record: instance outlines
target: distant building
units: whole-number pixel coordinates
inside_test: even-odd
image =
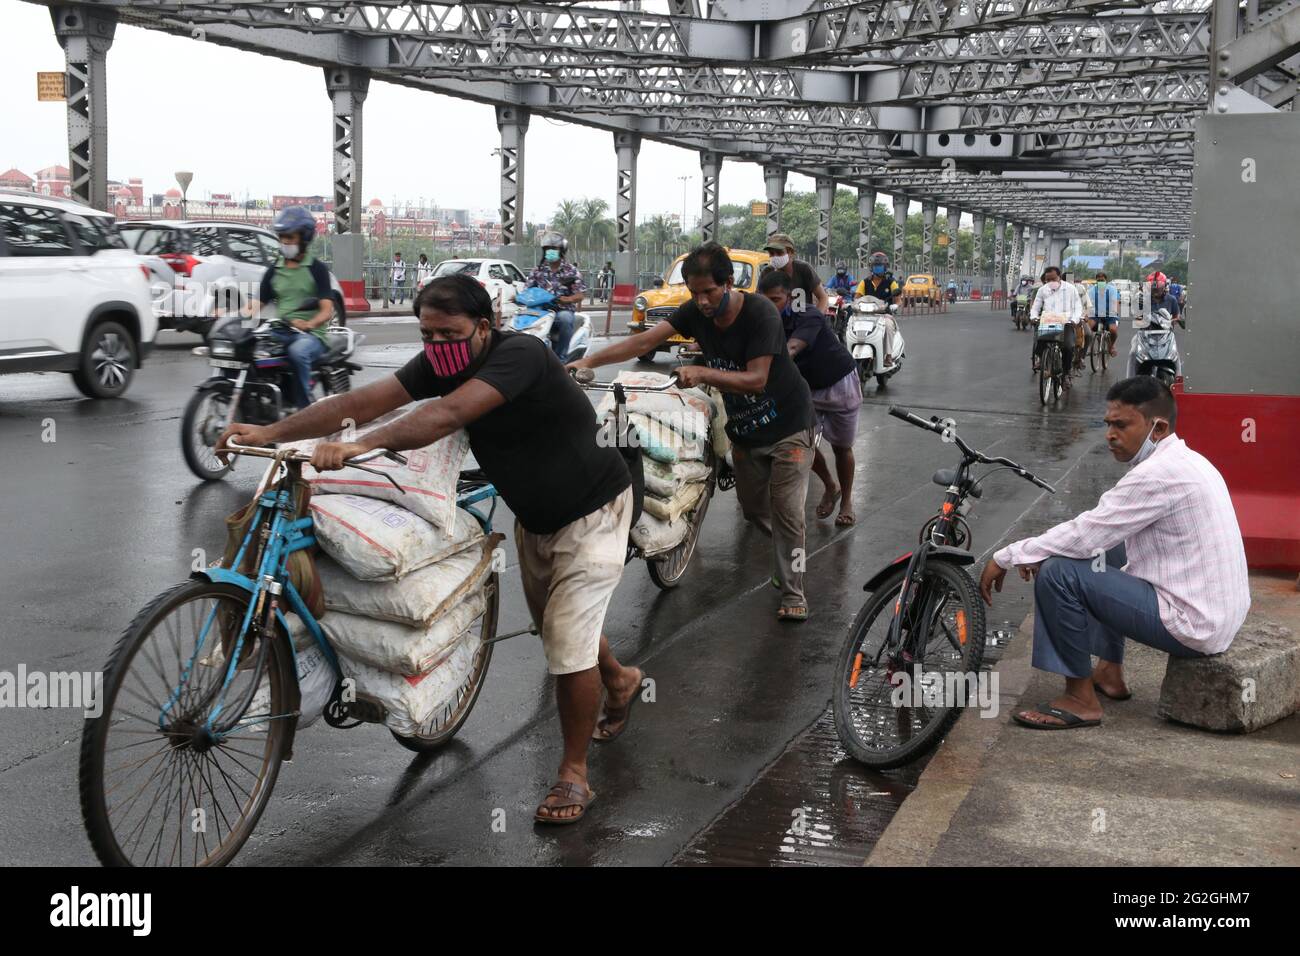
[[[308,196],[292,196],[274,195],[271,201],[272,208],[277,212],[287,207],[294,206],[302,206],[312,212],[333,212],[333,201],[323,196],[318,195]]]
[[[0,189],[5,189],[19,191],[34,191],[35,179],[15,168],[12,168],[0,175]]]

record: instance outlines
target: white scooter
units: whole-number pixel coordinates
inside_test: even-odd
[[[886,305],[876,297],[862,296],[853,302],[844,335],[845,344],[857,364],[860,381],[864,386],[874,374],[879,388],[884,388],[889,380],[901,367],[905,352],[905,344],[894,316],[900,308],[897,304]]]
[[[1127,376],[1150,375],[1158,378],[1167,385],[1172,386],[1176,378],[1182,375],[1181,358],[1172,328],[1173,318],[1167,310],[1161,308],[1149,316],[1148,320],[1134,335],[1131,341]]]
[[[506,323],[507,327],[515,331],[537,337],[549,345],[553,345],[551,333],[556,313],[556,297],[551,291],[531,286],[516,294],[515,299],[520,308]],[[563,361],[570,362],[585,356],[590,340],[592,325],[590,318],[585,312],[575,311],[575,323],[569,345],[567,357],[561,357]]]

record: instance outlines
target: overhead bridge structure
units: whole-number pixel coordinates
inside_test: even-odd
[[[1198,310],[1250,308],[1252,355],[1242,353],[1242,325],[1208,323],[1188,347],[1188,391],[1207,395],[1282,396],[1290,423],[1297,419],[1294,262],[1272,261],[1294,248],[1300,130],[1293,112],[1300,69],[1300,0],[870,0],[669,0],[644,10],[641,3],[479,2],[216,2],[209,0],[104,0],[77,4],[45,3],[66,56],[70,165],[75,196],[96,206],[107,206],[105,63],[118,22],[318,66],[333,104],[334,206],[338,233],[357,231],[362,197],[364,104],[371,82],[389,82],[492,104],[501,134],[501,217],[506,243],[522,241],[527,129],[534,114],[606,130],[616,153],[615,207],[621,275],[635,272],[637,153],[644,139],[697,151],[701,166],[701,225],[706,239],[716,234],[723,160],[755,162],[764,167],[769,234],[779,228],[787,175],[793,171],[815,179],[819,204],[818,265],[827,265],[833,199],[838,184],[858,189],[860,261],[889,238],[900,262],[910,204],[923,207],[922,253],[932,254],[939,208],[952,234],[966,212],[975,224],[977,262],[992,262],[996,285],[1060,257],[1070,235],[1190,239]],[[1221,467],[1258,468],[1283,480],[1229,478],[1235,497],[1248,484],[1260,528],[1247,531],[1247,541],[1271,540],[1264,550],[1300,565],[1297,440],[1220,450]],[[884,195],[894,202],[893,236],[872,236],[872,211]],[[995,223],[991,261],[981,241],[988,221]],[[947,244],[951,271],[957,244]]]

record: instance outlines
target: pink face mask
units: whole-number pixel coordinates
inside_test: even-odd
[[[424,352],[436,376],[449,378],[461,374],[472,362],[474,357],[469,345],[473,335],[460,340],[432,342],[424,343]]]

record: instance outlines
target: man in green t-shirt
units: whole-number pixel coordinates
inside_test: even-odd
[[[284,208],[271,224],[280,239],[282,258],[263,275],[257,301],[245,308],[245,315],[253,315],[264,303],[277,302],[277,316],[273,323],[272,333],[288,347],[288,357],[295,374],[294,402],[300,410],[311,404],[312,362],[328,351],[326,328],[334,313],[329,269],[307,251],[315,232],[315,220],[303,206]]]

